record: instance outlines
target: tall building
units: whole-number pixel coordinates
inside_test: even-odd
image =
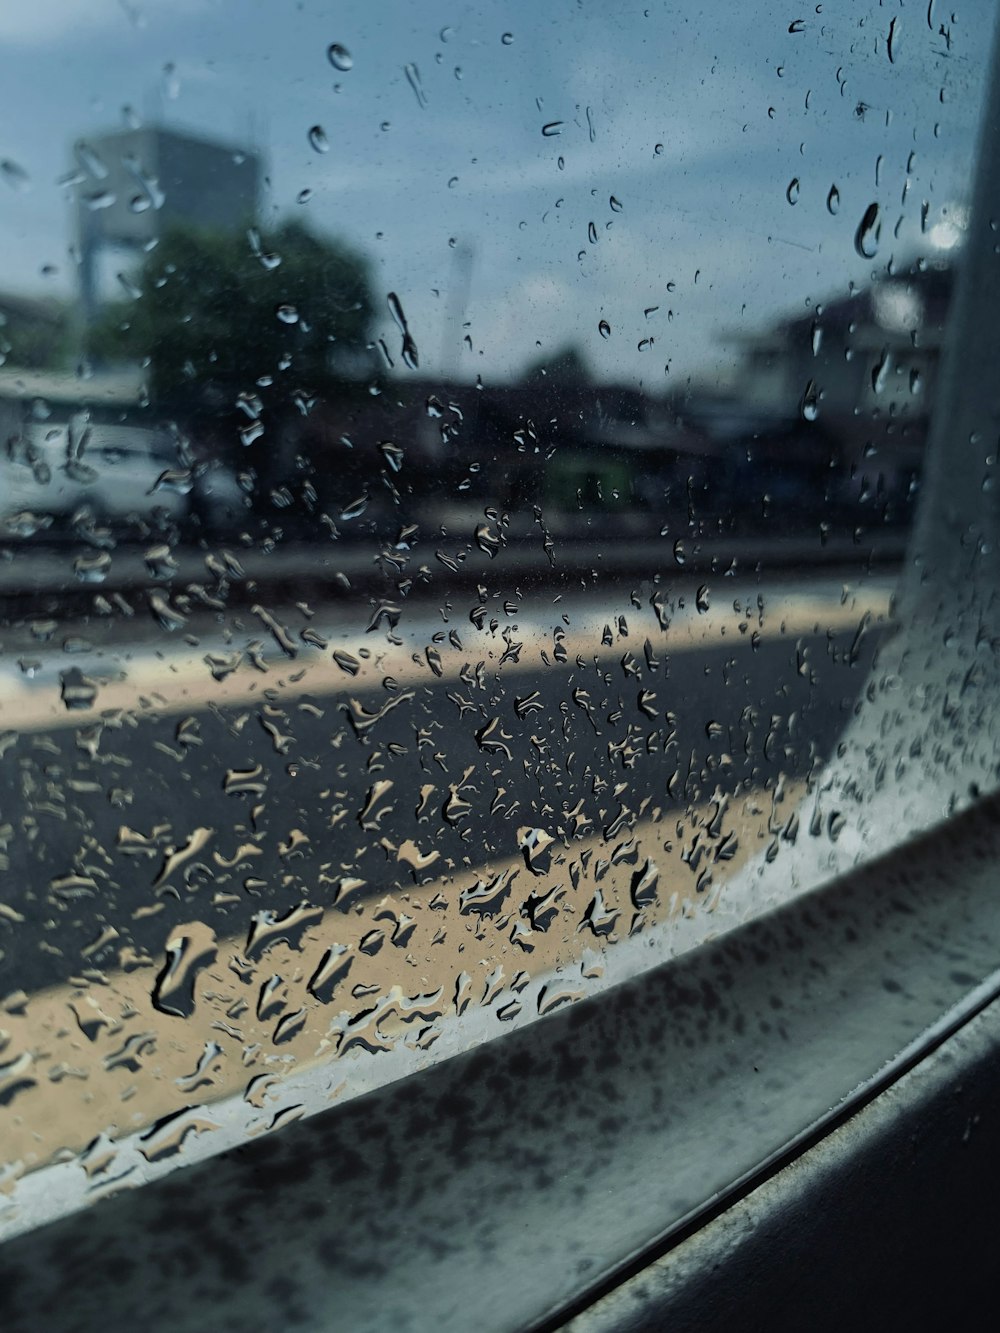
[[[76,228],[80,267],[81,301],[85,321],[92,321],[100,307],[100,262],[103,254],[115,249],[143,250],[173,225],[181,223],[220,231],[237,230],[254,224],[257,216],[261,169],[259,157],[251,151],[172,129],[148,127],[99,135],[74,145],[73,181],[76,192]]]

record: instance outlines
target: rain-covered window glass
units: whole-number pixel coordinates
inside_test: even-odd
[[[6,1233],[349,1097],[591,994],[935,822],[994,780],[993,729],[983,721],[994,635],[974,589],[914,647],[906,634],[979,540],[953,518],[944,564],[910,545],[941,420],[950,305],[970,224],[972,165],[993,13],[985,0],[812,4],[285,4],[253,0],[38,0],[0,10],[0,947],[0,1230]],[[978,494],[994,484],[996,437],[971,438],[961,470]]]

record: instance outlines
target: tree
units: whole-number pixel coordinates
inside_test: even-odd
[[[166,232],[132,281],[137,295],[109,310],[91,335],[91,353],[99,359],[150,359],[150,392],[159,403],[203,401],[214,386],[220,399],[233,404],[240,393],[258,394],[258,380],[272,377],[271,402],[344,378],[350,364],[365,356],[373,309],[367,260],[343,243],[317,236],[297,221],[284,223],[270,234],[213,232],[182,225]]]

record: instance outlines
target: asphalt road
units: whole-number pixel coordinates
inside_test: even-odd
[[[304,901],[345,913],[396,888],[433,895],[443,876],[518,853],[544,867],[548,844],[522,846],[525,829],[539,829],[558,846],[598,833],[609,845],[639,819],[757,790],[813,772],[834,745],[867,675],[879,630],[832,582],[801,581],[738,595],[720,578],[700,599],[696,581],[661,599],[658,615],[646,595],[605,605],[591,597],[531,611],[490,601],[476,626],[465,605],[449,615],[427,606],[424,622],[393,629],[387,615],[372,633],[344,640],[335,606],[254,616],[222,644],[189,632],[188,660],[168,656],[160,630],[118,652],[112,629],[70,653],[46,643],[6,645],[9,690],[0,705],[0,836],[7,861],[0,890],[0,994],[37,991],[130,955],[160,961],[175,925],[197,918],[222,937],[249,933],[255,913],[283,914]],[[13,658],[34,651],[28,680]]]

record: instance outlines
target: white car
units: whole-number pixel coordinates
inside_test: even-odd
[[[6,441],[0,458],[0,535],[22,536],[69,521],[84,509],[98,522],[118,527],[133,520],[157,525],[184,518],[190,505],[183,484],[162,485],[163,474],[182,473],[175,444],[166,432],[117,424],[88,424],[81,426],[73,419],[59,423],[48,421],[26,423],[17,434]]]
[[[63,524],[76,526],[79,517],[117,531],[185,522],[190,518],[215,531],[236,523],[248,500],[230,469],[218,463],[192,463],[182,458],[176,439],[168,430],[118,424],[70,421],[54,424],[50,421],[28,423],[0,450],[0,538],[28,537],[44,529],[55,535]]]

